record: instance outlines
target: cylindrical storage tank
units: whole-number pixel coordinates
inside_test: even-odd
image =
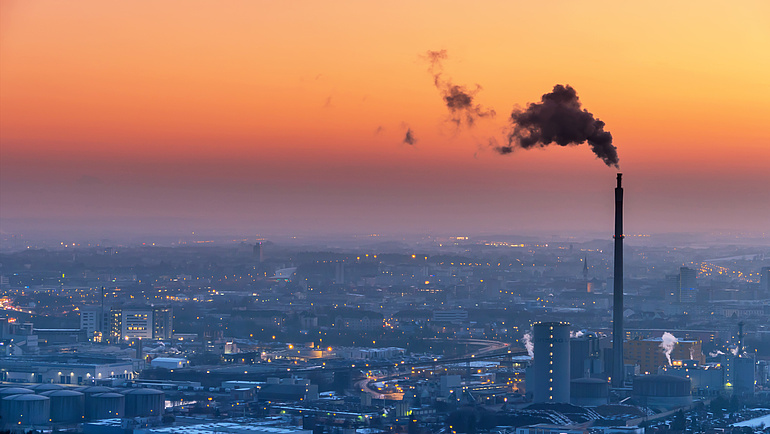
[[[125,407],[126,418],[139,417],[162,416],[165,406],[165,393],[159,390],[153,389],[134,389],[125,393]]]
[[[66,389],[65,387],[58,384],[50,383],[37,384],[39,385],[30,386],[29,389],[33,389],[37,394],[42,394],[43,392]]]
[[[83,393],[70,390],[54,390],[41,393],[41,395],[46,396],[50,398],[50,418],[52,423],[60,423],[65,424],[82,422],[84,418],[85,396]]]
[[[123,394],[112,392],[103,393],[86,396],[86,400],[85,415],[88,420],[95,420],[125,417],[125,397]]]
[[[595,378],[580,378],[571,381],[570,398],[571,405],[594,407],[607,404],[609,393],[609,385],[607,381]]]
[[[633,399],[643,406],[665,410],[669,410],[685,406],[692,404],[691,387],[691,383],[689,379],[670,375],[648,375],[634,378],[633,387]]]
[[[80,387],[73,389],[82,393],[87,397],[91,395],[112,392],[116,390],[108,387],[100,386],[87,386],[83,387]]]
[[[13,395],[26,394],[33,394],[35,393],[32,389],[17,387],[7,387],[0,390],[0,398]]]
[[[545,402],[551,402],[570,403],[570,353],[569,322],[541,322],[533,325],[534,356],[533,365],[533,399],[534,403]]]
[[[50,408],[50,401],[48,397],[34,394],[20,394],[2,397],[0,412],[3,424],[7,427],[15,426],[24,428],[36,425],[43,425],[49,423]]]

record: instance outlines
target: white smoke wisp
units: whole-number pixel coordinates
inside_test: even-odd
[[[678,339],[672,334],[666,331],[661,338],[662,340],[659,346],[662,348],[665,355],[668,361],[669,365],[672,365],[671,354],[673,350],[675,345],[678,343]]]
[[[719,350],[716,351],[708,353],[711,358],[716,357],[720,355],[724,355],[725,353]]]
[[[570,338],[579,338],[583,336],[584,336],[585,333],[581,330],[577,330],[579,331],[571,331],[570,334]]]
[[[530,357],[534,357],[534,345],[532,341],[532,336],[530,332],[526,332],[523,336],[522,340],[527,351]]]
[[[690,350],[690,359],[692,360],[696,360],[695,355],[695,350],[694,346],[691,346],[689,352]]]
[[[739,352],[738,346],[734,347],[736,348],[730,348],[729,352],[730,351],[734,356],[737,356]]]

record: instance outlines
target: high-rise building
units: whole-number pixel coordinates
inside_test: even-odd
[[[761,291],[765,293],[765,295],[770,294],[770,267],[762,267],[760,274],[760,285]]]
[[[698,290],[697,285],[697,270],[686,267],[680,267],[679,284],[679,301],[683,303],[694,303],[696,300]]]
[[[173,335],[173,308],[169,307],[157,307],[153,307],[153,339],[163,340],[166,339],[171,339]]]
[[[533,369],[533,399],[534,403],[545,402],[553,402],[568,403],[570,399],[570,347],[569,322],[541,322],[533,325],[534,354]]]

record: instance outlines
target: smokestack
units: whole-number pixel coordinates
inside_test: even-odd
[[[617,173],[617,185],[615,191],[615,223],[614,246],[614,282],[613,305],[613,354],[611,376],[612,386],[618,388],[624,386],[624,374],[623,345],[624,336],[623,321],[623,232],[623,189],[621,183],[622,173]]]

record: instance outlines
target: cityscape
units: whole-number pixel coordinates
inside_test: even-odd
[[[174,0],[121,2],[0,2],[0,433],[167,434],[399,434],[754,434],[770,432],[770,140],[768,133],[770,5],[759,0],[729,7],[691,2],[656,4],[481,2],[278,2],[237,0],[213,4]]]

